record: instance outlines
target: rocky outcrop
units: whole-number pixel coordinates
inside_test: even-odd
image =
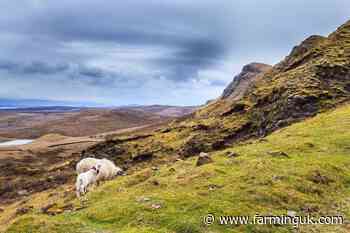
[[[246,91],[251,83],[260,75],[273,67],[271,66],[266,64],[260,63],[252,63],[243,67],[243,69],[240,74],[234,77],[233,81],[229,84],[223,92],[221,99],[225,99],[227,98],[234,99],[238,99],[243,96],[243,95]]]
[[[188,125],[197,122],[205,123],[209,130],[205,131],[206,136],[217,141],[225,140],[224,146],[251,137],[263,137],[276,130],[315,115],[320,112],[328,110],[350,100],[350,21],[340,27],[328,37],[316,36],[311,36],[293,48],[290,54],[282,61],[273,67],[267,65],[254,63],[244,67],[242,71],[226,89],[220,99],[203,107],[197,111],[192,119],[186,121]],[[202,137],[195,142],[199,145],[203,145],[203,141],[207,143]]]
[[[197,167],[200,166],[207,164],[214,162],[213,161],[209,154],[207,153],[201,152],[199,155],[198,159],[197,160],[196,165]]]

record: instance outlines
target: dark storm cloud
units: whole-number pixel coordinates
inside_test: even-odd
[[[0,61],[0,69],[3,70],[14,73],[25,74],[51,74],[60,73],[68,70],[70,65],[66,64],[50,64],[45,62],[39,61],[33,61],[29,63],[18,63],[10,61]]]
[[[176,65],[180,64],[190,66],[199,66],[204,67],[212,65],[216,63],[222,56],[226,55],[229,51],[229,47],[223,44],[221,44],[217,41],[210,40],[210,39],[206,40],[202,40],[198,39],[199,40],[187,41],[186,43],[179,45],[179,47],[173,55],[174,56],[162,58],[154,61],[155,62],[162,65]]]
[[[53,65],[40,61],[36,61],[38,62],[31,62],[30,64],[22,66],[21,68],[21,72],[23,72],[25,74],[53,74],[63,72],[68,70],[69,69],[69,65],[67,64],[57,64]]]
[[[276,63],[290,51],[292,47],[311,34],[326,34],[332,31],[349,17],[350,4],[348,0],[321,1],[288,0],[284,1],[276,0],[239,0],[235,1],[219,0],[214,1],[210,0],[193,1],[183,0],[166,1],[162,0],[131,0],[127,1],[95,0],[65,0],[57,1],[35,0],[0,1],[0,45],[2,49],[0,56],[0,72],[6,71],[8,85],[22,86],[21,93],[32,95],[38,93],[33,84],[45,76],[45,80],[39,88],[53,89],[52,96],[57,85],[62,85],[63,95],[76,99],[89,97],[112,102],[117,99],[124,103],[132,103],[136,100],[154,101],[159,99],[165,103],[179,103],[189,99],[183,93],[191,92],[193,97],[191,104],[205,102],[205,98],[214,98],[241,68],[246,63],[256,61]],[[183,88],[177,90],[178,94],[170,95],[174,86]],[[3,84],[0,94],[9,92]],[[83,95],[84,91],[90,94]]]
[[[227,33],[231,22],[230,9],[232,4],[221,1],[213,4],[209,1],[198,4],[191,4],[184,1],[173,2],[175,3],[160,1],[138,1],[134,0],[123,3],[115,1],[88,1],[63,1],[57,2],[35,1],[31,7],[32,11],[31,15],[22,12],[26,20],[18,20],[15,27],[8,29],[22,33],[23,37],[28,37],[40,35],[54,40],[69,41],[115,42],[122,45],[155,46],[172,49],[176,59],[169,59],[168,62],[172,61],[172,65],[187,63],[198,67],[209,65],[226,54],[231,46],[230,33]],[[214,12],[210,7],[216,7],[218,12]],[[161,57],[162,60],[168,57]]]
[[[19,68],[18,64],[15,63],[10,61],[0,61],[0,69],[4,70],[11,71],[19,70]]]
[[[85,76],[87,76],[95,78],[102,78],[107,75],[103,72],[103,70],[101,69],[92,67],[80,66],[79,69],[79,74]]]
[[[69,82],[69,80],[76,79],[80,79],[86,83],[93,85],[103,86],[107,86],[116,81],[125,80],[125,77],[122,77],[116,73],[98,68],[90,66],[78,64],[71,65],[65,63],[51,64],[44,62],[40,61],[36,61],[28,63],[18,63],[10,61],[0,61],[0,70],[2,70],[13,75],[20,75],[26,79],[34,78],[39,76],[43,76],[48,79],[53,78],[49,75],[55,75],[62,79],[62,78]]]

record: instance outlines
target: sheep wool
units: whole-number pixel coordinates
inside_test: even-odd
[[[106,159],[85,158],[78,163],[76,167],[77,174],[88,171],[91,167],[98,165],[100,166],[99,173],[97,176],[97,181],[109,180],[114,178],[115,176],[120,175],[122,174],[123,170],[115,165],[113,162],[107,159]]]
[[[120,175],[123,171],[122,169],[118,167],[111,161],[107,159],[102,159],[102,164],[106,164],[105,165],[109,172],[108,179],[114,178],[115,176]]]
[[[100,160],[101,159],[91,158],[85,158],[83,159],[77,163],[76,167],[76,171],[78,175],[82,173],[86,172],[92,168],[92,167],[97,165]]]

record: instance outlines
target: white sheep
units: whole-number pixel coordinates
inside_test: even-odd
[[[78,175],[89,170],[94,166],[97,165],[100,160],[101,159],[91,158],[85,158],[83,159],[77,163],[76,167],[76,171]]]
[[[82,173],[77,176],[76,185],[76,194],[78,198],[79,198],[87,193],[88,189],[91,185],[95,184],[97,180],[97,177],[99,174],[101,166],[100,165],[96,165],[87,171]]]
[[[115,165],[113,162],[107,159],[86,158],[82,160],[77,164],[76,169],[77,173],[79,174],[88,170],[92,167],[98,165],[100,166],[99,175],[98,173],[97,180],[97,184],[100,181],[113,179],[115,176],[123,174],[123,170]]]
[[[112,179],[118,175],[121,175],[123,172],[123,170],[115,165],[113,162],[107,159],[100,159],[102,160],[98,161],[98,164],[101,165],[101,169],[97,179],[99,180],[97,181],[108,180]]]

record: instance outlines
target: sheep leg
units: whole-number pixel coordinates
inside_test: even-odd
[[[97,187],[97,183],[96,182],[91,185],[91,189],[93,190]]]

